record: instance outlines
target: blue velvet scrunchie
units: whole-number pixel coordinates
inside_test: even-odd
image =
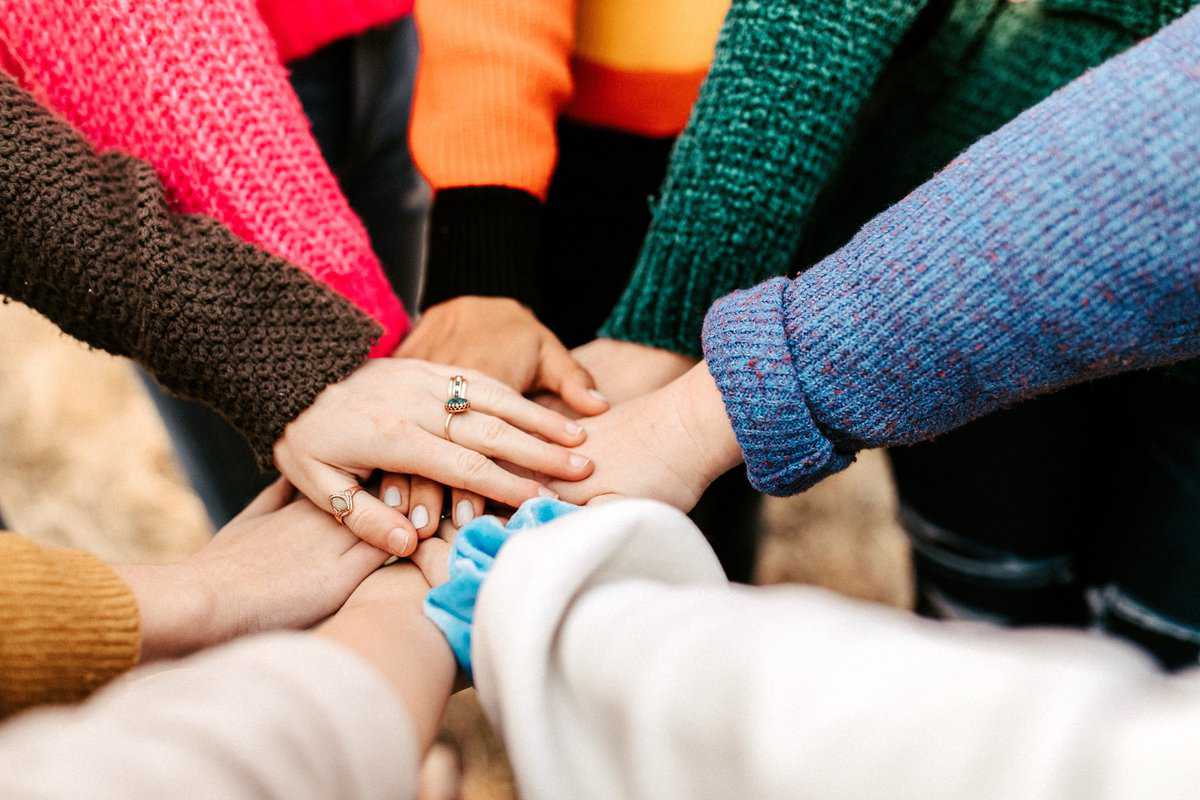
[[[501,548],[511,535],[523,529],[539,526],[577,510],[578,506],[549,498],[535,498],[522,504],[504,527],[495,516],[480,517],[467,524],[455,538],[449,559],[449,580],[429,592],[424,603],[424,613],[443,633],[461,666],[468,676],[472,675],[471,654],[472,628],[476,603],[480,589]]]

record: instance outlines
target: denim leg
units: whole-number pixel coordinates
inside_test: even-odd
[[[406,131],[416,59],[416,37],[410,20],[335,43],[291,65],[292,81],[322,152],[340,182],[351,205],[362,218],[374,245],[395,285],[404,289],[401,298],[415,300],[425,205],[423,186],[409,158]],[[215,528],[221,528],[270,480],[258,471],[248,444],[218,415],[203,405],[168,396],[149,378],[146,386],[167,428],[184,471],[200,497]]]

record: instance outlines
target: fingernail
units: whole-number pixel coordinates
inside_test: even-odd
[[[468,500],[461,500],[456,504],[455,511],[455,525],[460,528],[466,525],[474,518],[475,514],[473,506]]]
[[[545,487],[540,487],[538,491],[538,495],[542,497],[546,497],[558,499],[558,494]]]
[[[394,508],[400,506],[402,498],[400,491],[397,487],[391,486],[386,489],[383,499],[385,504]]]
[[[419,530],[425,527],[429,521],[429,515],[427,509],[422,505],[417,505],[411,512],[409,516],[411,524]]]
[[[576,436],[583,432],[583,428],[579,425],[573,422],[568,422],[565,427],[566,432],[571,436]]]
[[[595,389],[589,389],[588,392],[592,397],[598,400],[607,404],[608,402],[607,398],[599,391]]]
[[[411,533],[403,528],[394,528],[388,535],[387,544],[389,552],[398,555],[407,554],[411,547],[412,542]]]
[[[569,461],[572,468],[577,469],[581,469],[587,466],[589,462],[589,459],[579,454],[573,454],[569,457]]]

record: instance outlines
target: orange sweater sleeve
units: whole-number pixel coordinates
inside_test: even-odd
[[[68,702],[81,699],[136,664],[139,658],[140,630],[138,607],[131,590],[108,565],[83,552],[40,546],[24,538],[0,531],[0,718],[37,704]]]
[[[473,186],[502,186],[526,191],[544,200],[557,156],[555,129],[558,113],[571,94],[570,54],[573,49],[576,0],[416,0],[414,14],[420,37],[421,50],[410,135],[414,161],[435,190]]]

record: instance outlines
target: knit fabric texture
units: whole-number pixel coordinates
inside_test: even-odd
[[[0,72],[0,238],[0,293],[32,306],[74,336],[95,347],[137,359],[170,391],[203,401],[221,412],[251,443],[262,467],[270,466],[272,446],[286,426],[328,385],[346,376],[365,360],[380,330],[368,317],[291,265],[244,242],[209,218],[171,213],[156,175],[149,165],[117,152],[98,155],[71,126],[51,114]]]
[[[78,701],[137,663],[140,650],[139,608],[130,589],[110,567],[84,552],[41,547],[19,536],[0,532],[0,719],[34,705]]]
[[[1017,4],[1002,0],[955,0],[919,59],[896,63],[896,51],[922,14],[937,10],[923,0],[842,0],[826,3],[796,3],[789,0],[735,0],[719,40],[717,56],[690,120],[673,153],[670,171],[654,207],[654,219],[630,284],[600,333],[691,354],[699,352],[702,318],[709,305],[725,293],[789,271],[801,243],[813,239],[799,264],[806,267],[841,244],[860,224],[909,192],[965,148],[1088,69],[1122,51],[1192,6],[1191,0],[1048,0]],[[866,101],[876,102],[881,79],[894,85],[896,113],[877,121],[872,139],[858,136]],[[818,207],[821,194],[840,184],[841,194]],[[838,175],[839,161],[854,168],[852,175]]]
[[[212,216],[242,238],[296,265],[358,305],[385,328],[375,354],[389,354],[406,330],[409,322],[370,246],[366,230],[352,211],[319,151],[266,27],[251,0],[140,0],[130,3],[93,3],[76,0],[0,0],[0,40],[19,63],[22,82],[39,100],[71,121],[98,150],[119,149],[151,163],[165,184],[172,210]]]
[[[1200,355],[1200,112],[1200,11],[1193,11],[1143,44],[1079,79],[974,146],[934,178],[866,226],[850,243],[793,281],[779,278],[722,299],[707,315],[704,334],[705,354],[741,444],[752,481],[759,489],[779,495],[799,491],[848,463],[857,449],[922,441],[1011,403],[1080,381]]]

